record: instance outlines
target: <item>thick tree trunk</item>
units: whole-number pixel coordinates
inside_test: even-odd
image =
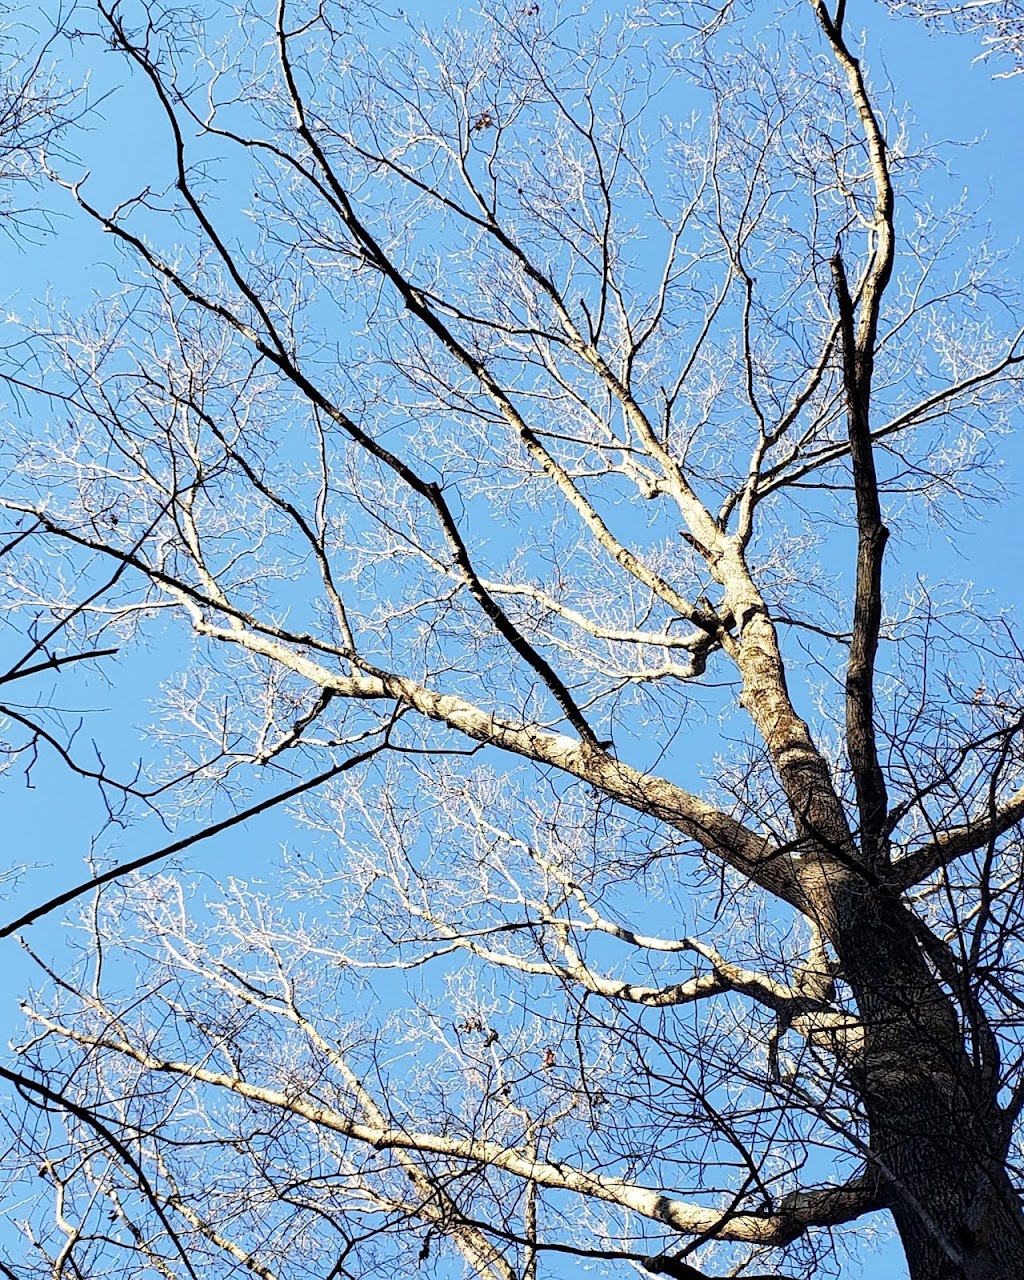
[[[862,849],[854,837],[828,765],[790,700],[776,632],[737,546],[726,542],[715,567],[740,634],[732,652],[744,680],[743,702],[770,749],[790,804],[799,841],[793,867],[796,882],[794,899],[830,940],[856,1000],[864,1035],[858,1058],[845,1064],[865,1106],[869,1124],[870,1162],[892,1211],[904,1247],[912,1280],[1024,1280],[1024,1215],[1006,1171],[1006,1126],[998,1104],[998,1064],[984,1026],[967,1027],[967,1016],[935,970],[914,917],[884,882],[886,859],[884,848]]]
[[[892,1210],[907,1259],[911,1280],[1018,1280],[1024,1276],[1024,1228],[1019,1203],[999,1160],[989,1159],[975,1146],[976,1135],[971,1118],[963,1113],[950,1116],[944,1101],[932,1091],[922,1090],[913,1097],[905,1097],[908,1115],[886,1115],[884,1124],[873,1123],[872,1143],[893,1163],[905,1165],[899,1177]],[[945,1116],[948,1130],[945,1136],[937,1134]],[[889,1101],[898,1105],[900,1098],[895,1094]],[[934,1138],[925,1130],[931,1124]]]
[[[994,1064],[981,1044],[969,1053],[957,1006],[927,963],[911,917],[896,898],[844,871],[837,886],[831,876],[829,909],[832,937],[856,997],[865,1030],[864,1053],[856,1072],[869,1119],[871,1154],[887,1192],[913,1280],[1013,1280],[1024,1277],[1024,1215],[1005,1169],[1005,1124],[997,1102]]]

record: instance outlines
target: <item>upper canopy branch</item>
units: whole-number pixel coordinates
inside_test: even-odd
[[[854,331],[855,310],[847,282],[842,256],[837,250],[831,262],[841,325],[844,383],[857,512],[858,543],[853,622],[846,678],[847,749],[857,792],[862,853],[870,866],[878,866],[882,856],[888,800],[885,778],[879,762],[874,723],[875,707],[874,691],[875,667],[882,613],[882,567],[888,532],[882,518],[870,430],[871,382],[871,359],[864,356]]]
[[[858,546],[852,635],[846,680],[847,748],[857,792],[862,853],[869,865],[877,866],[883,854],[884,830],[888,805],[885,780],[878,758],[874,724],[875,706],[874,691],[875,663],[882,612],[882,567],[888,532],[882,520],[871,435],[872,384],[880,308],[892,273],[895,254],[894,199],[885,140],[869,96],[859,61],[851,54],[842,34],[842,7],[833,21],[821,0],[812,0],[818,20],[847,79],[850,95],[863,127],[874,189],[874,215],[871,227],[872,244],[854,302],[838,243],[831,262],[841,336],[848,433],[857,509]]]

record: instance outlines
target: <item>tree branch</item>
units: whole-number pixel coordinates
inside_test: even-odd
[[[193,1080],[303,1119],[312,1124],[380,1150],[442,1156],[455,1161],[488,1166],[549,1189],[589,1196],[637,1213],[684,1235],[778,1247],[791,1243],[810,1227],[843,1223],[881,1206],[876,1188],[860,1181],[843,1187],[788,1193],[777,1209],[754,1213],[718,1210],[676,1199],[663,1191],[602,1173],[588,1171],[561,1161],[543,1160],[491,1140],[454,1137],[359,1121],[306,1097],[256,1084],[237,1075],[228,1075],[194,1063],[158,1058],[124,1040],[115,1040],[59,1025],[35,1011],[31,1016],[49,1031],[94,1050],[107,1049],[135,1061],[147,1071]]]
[[[882,611],[882,567],[888,532],[882,520],[870,433],[871,378],[872,356],[862,350],[855,336],[855,315],[841,254],[837,250],[831,262],[842,336],[844,386],[857,512],[858,543],[853,624],[846,678],[847,749],[854,777],[859,812],[861,850],[868,865],[877,869],[883,857],[888,800],[884,775],[879,762],[874,724],[874,674]]]
[[[931,842],[914,850],[895,862],[889,879],[898,888],[905,890],[918,883],[940,868],[948,865],[957,859],[982,848],[1005,833],[1024,820],[1024,787],[1001,804],[989,807],[988,811],[972,821],[943,831]]]

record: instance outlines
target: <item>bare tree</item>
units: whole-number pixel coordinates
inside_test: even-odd
[[[824,1276],[863,1242],[871,1213],[891,1213],[914,1280],[1001,1280],[1024,1272],[1021,1163],[1022,656],[1012,624],[920,574],[913,541],[976,513],[991,493],[996,443],[1020,412],[1024,324],[993,249],[929,195],[937,177],[884,92],[874,90],[843,17],[818,0],[781,16],[687,3],[605,26],[521,2],[488,10],[469,31],[413,30],[404,44],[329,2],[221,13],[99,2],[96,36],[121,56],[138,102],[156,103],[164,138],[146,187],[108,199],[57,164],[54,177],[119,251],[121,289],[90,315],[60,313],[22,338],[11,377],[29,406],[2,501],[33,528],[9,600],[37,610],[47,552],[113,580],[74,615],[85,636],[193,645],[160,720],[175,811],[197,818],[284,773],[300,826],[277,895],[239,879],[190,897],[173,876],[96,884],[79,964],[42,967],[18,1064],[1,1070],[24,1104],[10,1120],[14,1167],[36,1171],[50,1215],[23,1213],[31,1263],[54,1276],[374,1276],[448,1259],[486,1280],[541,1280],[569,1257],[611,1274]]]

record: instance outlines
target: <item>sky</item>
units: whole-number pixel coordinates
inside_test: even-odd
[[[949,190],[964,188],[1011,254],[1012,270],[1020,275],[1020,211],[1024,206],[1024,134],[1018,124],[1024,113],[1024,79],[995,79],[986,65],[971,65],[978,48],[971,40],[934,36],[910,20],[894,20],[877,4],[854,0],[849,7],[848,25],[870,24],[867,64],[892,82],[894,100],[911,102],[918,128],[935,141],[944,141]],[[72,881],[85,878],[100,813],[92,785],[69,777],[57,762],[42,755],[27,776],[21,768],[4,779],[3,818],[9,860],[26,867],[0,908],[8,919]],[[1020,610],[1024,602],[1024,557],[1021,553],[1019,505],[1024,488],[1024,435],[1005,441],[1003,501],[965,531],[938,529],[902,555],[919,555],[922,570],[990,592],[998,606]],[[119,665],[115,682],[77,672],[34,686],[41,703],[53,700],[82,718],[81,746],[91,739],[104,743],[108,761],[125,767],[145,746],[142,739],[154,688],[173,675],[177,655],[172,646],[155,644],[141,663]],[[24,315],[46,294],[79,303],[91,293],[113,287],[100,237],[57,209],[53,232],[35,245],[4,244],[0,293],[3,310]],[[120,117],[117,131],[98,128],[87,144],[99,193],[106,183],[129,186],[153,143],[154,118],[141,108]],[[204,845],[200,865],[211,877],[253,867],[253,849],[266,865],[291,832],[288,818],[277,814]],[[15,939],[0,940],[0,1027],[7,1036],[19,1025],[18,1002],[33,971]],[[171,839],[150,823],[104,839],[103,856],[128,859]],[[861,1272],[848,1272],[851,1280],[900,1280],[904,1273],[897,1248],[890,1246],[866,1257]],[[44,949],[58,946],[61,926],[51,921],[34,927],[25,936]],[[405,12],[428,23],[453,14],[450,5],[408,4]],[[95,94],[103,93],[103,69],[95,67]],[[184,819],[177,833],[189,830]]]

